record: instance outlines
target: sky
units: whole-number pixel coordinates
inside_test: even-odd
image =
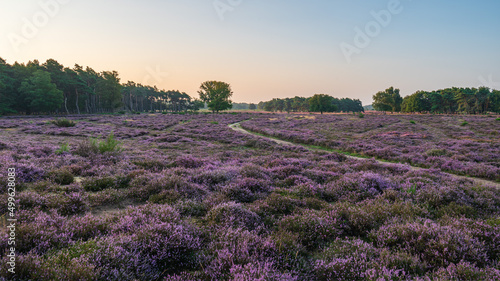
[[[392,86],[400,89],[403,96],[422,90],[435,90],[450,87],[473,87],[486,86],[500,90],[500,16],[500,0],[471,1],[389,0],[302,0],[108,0],[104,1],[88,0],[0,0],[0,56],[10,64],[37,59],[42,63],[51,57],[69,68],[77,64],[91,67],[97,71],[117,70],[123,83],[133,81],[167,90],[180,90],[196,98],[200,83],[209,80],[225,81],[232,86],[234,102],[256,102],[279,98],[320,94],[359,99],[366,105],[372,103],[372,96],[377,92]]]

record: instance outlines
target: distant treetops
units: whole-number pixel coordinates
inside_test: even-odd
[[[314,112],[362,112],[364,111],[361,100],[345,98],[340,99],[324,94],[317,94],[309,98],[299,97],[280,99],[276,98],[266,102],[260,102],[257,107],[262,110],[276,112],[307,112],[305,111]]]
[[[500,91],[496,90],[491,90],[487,87],[473,88],[451,88],[429,92],[423,91],[418,91],[411,95],[401,98],[399,90],[392,87],[383,91],[376,93],[373,97],[374,102],[373,107],[378,111],[402,112],[411,113],[419,112],[420,113],[442,113],[451,114],[455,113],[482,114],[488,112],[500,113]]]

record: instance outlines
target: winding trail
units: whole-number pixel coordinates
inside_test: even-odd
[[[235,131],[242,133],[251,135],[267,139],[276,143],[283,145],[300,146],[308,150],[313,151],[321,151],[332,152],[328,150],[320,148],[312,148],[305,145],[300,144],[282,140],[274,137],[271,137],[249,131],[241,127],[241,122],[237,122],[229,125],[228,126]],[[444,172],[440,172],[455,178],[462,179],[471,180],[476,183],[480,185],[493,186],[500,190],[500,183],[479,178],[462,176]],[[411,170],[427,170],[426,168],[422,168],[413,166],[406,164],[386,162],[374,159],[377,163],[384,165],[408,165]],[[361,160],[366,160],[370,158],[357,157],[340,152],[336,152],[345,155],[348,159]]]

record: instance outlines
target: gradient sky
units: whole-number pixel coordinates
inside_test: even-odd
[[[371,13],[387,9],[391,0],[354,1],[350,0],[274,0],[145,0],[141,1],[123,0],[58,0],[0,0],[0,56],[10,64],[37,59],[42,63],[50,57],[71,68],[76,63],[93,68],[97,71],[118,70],[123,83],[129,80],[157,86],[162,89],[178,89],[196,97],[199,86],[205,80],[220,80],[231,84],[234,92],[233,102],[257,102],[277,97],[310,96],[317,93],[361,99],[364,105],[372,103],[372,94],[391,86],[400,88],[403,97],[419,90],[434,90],[453,86],[466,87],[487,86],[500,89],[500,0],[463,1],[400,0],[401,13],[392,15],[391,20],[348,62],[340,47],[343,42],[354,46],[355,28],[364,29],[374,18]],[[231,10],[221,14],[214,7],[218,4],[231,6]],[[44,9],[42,3],[58,3],[56,8]],[[36,26],[36,31],[26,28],[32,23]],[[17,44],[11,43],[15,37]]]

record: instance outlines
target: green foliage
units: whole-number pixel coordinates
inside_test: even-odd
[[[364,118],[365,117],[365,113],[364,115],[361,111],[358,115],[359,118]]]
[[[56,119],[51,121],[52,124],[54,124],[59,127],[74,127],[76,124],[76,122],[70,120],[65,118],[60,118],[62,119]]]
[[[123,105],[122,100],[120,79],[116,71],[108,72],[110,71],[104,71],[101,76],[97,83],[96,87],[96,91],[102,98],[102,103],[104,108],[110,111],[112,111],[117,108]]]
[[[181,194],[178,191],[174,190],[164,190],[158,194],[154,194],[149,197],[148,201],[157,204],[172,204],[176,202],[181,198]]]
[[[465,126],[469,124],[467,121],[463,121],[465,122],[462,122],[460,126]]]
[[[75,151],[75,154],[85,157],[87,157],[98,153],[102,154],[107,153],[118,153],[121,149],[120,142],[114,138],[113,132],[111,132],[105,140],[101,141],[95,138],[90,138],[86,141],[80,143]]]
[[[114,135],[112,131],[108,136],[105,141],[100,141],[96,139],[90,138],[90,142],[92,146],[97,148],[98,151],[102,154],[108,152],[118,152],[121,150],[120,146],[120,142],[114,138]]]
[[[105,177],[101,178],[93,178],[85,180],[81,183],[86,191],[95,192],[96,192],[109,188],[115,187],[115,179],[111,177]]]
[[[314,112],[319,112],[323,115],[323,112],[334,112],[337,110],[337,106],[333,104],[333,97],[323,94],[317,94],[315,95],[309,99],[309,104],[310,106],[309,111]]]
[[[415,194],[417,189],[417,185],[415,184],[411,186],[410,186],[407,191],[408,194],[413,195]]]
[[[418,91],[411,95],[404,98],[402,106],[402,112],[419,112],[442,113],[450,113],[461,112],[469,114],[482,114],[488,112],[500,112],[500,92],[495,90],[491,91],[487,87],[473,88],[458,88],[454,87],[430,92],[422,91]]]
[[[374,95],[373,98],[374,101],[373,106],[377,111],[386,111],[397,112],[401,111],[401,107],[403,100],[400,95],[400,90],[391,87],[383,91],[379,92]]]
[[[68,185],[74,182],[74,175],[69,170],[65,169],[59,169],[61,170],[56,170],[49,173],[48,172],[48,177],[54,181],[56,183],[62,185]]]
[[[411,125],[412,124],[416,124],[417,123],[413,120],[410,120]]]
[[[28,112],[53,112],[61,106],[63,102],[63,92],[57,88],[56,84],[52,83],[50,74],[41,70],[36,70],[31,77],[22,82],[19,91]]]
[[[444,156],[448,154],[448,151],[445,149],[432,149],[427,151],[426,150],[426,154],[429,156],[435,156],[439,157],[440,156]]]
[[[69,144],[68,143],[65,143],[61,144],[59,149],[55,150],[55,154],[59,155],[64,153],[65,152],[69,152],[70,150]]]
[[[200,100],[207,103],[210,110],[217,113],[224,110],[231,109],[232,105],[232,101],[230,99],[233,93],[229,84],[224,82],[216,81],[207,81],[202,83],[198,92],[200,96]]]

